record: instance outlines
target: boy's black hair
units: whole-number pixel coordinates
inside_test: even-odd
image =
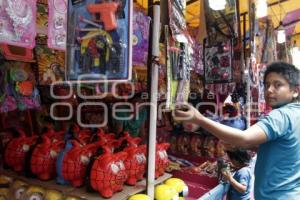
[[[228,157],[232,160],[234,160],[241,164],[241,165],[245,165],[249,163],[251,158],[250,154],[245,150],[239,149],[238,150],[232,151],[227,151],[227,153]]]
[[[269,73],[274,72],[279,74],[283,76],[288,82],[291,88],[295,88],[300,86],[300,71],[293,65],[285,62],[279,61],[281,62],[274,62],[267,66],[267,68],[264,74],[264,83],[266,80],[266,78]]]

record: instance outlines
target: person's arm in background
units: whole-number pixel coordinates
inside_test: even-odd
[[[202,115],[197,109],[190,105],[185,105],[185,111],[179,110],[175,110],[175,120],[180,121],[188,121],[199,125],[220,139],[227,143],[237,146],[247,148],[259,145],[267,141],[267,136],[263,129],[257,125],[252,126],[246,130],[241,130],[224,125],[214,121]]]
[[[234,189],[241,193],[242,193],[246,192],[247,188],[247,185],[245,185],[241,183],[240,183],[236,180],[235,180],[229,171],[226,171],[222,172],[222,173],[226,179],[227,179]]]

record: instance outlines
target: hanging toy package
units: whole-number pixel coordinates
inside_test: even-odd
[[[127,80],[131,78],[131,33],[132,31],[130,19],[132,19],[132,1],[128,0],[117,0],[113,1],[105,0],[101,1],[97,0],[68,0],[68,23],[67,46],[67,79],[73,81],[81,81],[92,82]]]
[[[14,64],[12,64],[9,70],[9,77],[8,84],[9,90],[10,90],[17,103],[17,108],[20,110],[32,109],[39,108],[40,106],[40,98],[39,93],[36,87],[35,86],[36,82],[34,76],[34,74],[30,66],[26,63],[17,62]]]
[[[48,29],[48,46],[51,48],[61,50],[65,50],[66,48],[66,41],[67,21],[67,0],[49,0],[48,3],[49,12]]]
[[[9,66],[5,65],[2,65],[0,69],[0,113],[2,113],[12,111],[16,109],[17,108],[17,104],[15,98],[14,98],[9,86],[8,81],[8,76]]]
[[[147,64],[148,49],[149,35],[149,30],[150,22],[151,18],[147,16],[137,8],[135,8],[133,14],[133,57],[132,59],[133,65],[138,66],[146,66]]]
[[[2,0],[0,3],[0,42],[3,43],[32,49],[35,45],[36,29],[36,0]]]

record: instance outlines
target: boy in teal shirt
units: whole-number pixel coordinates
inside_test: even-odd
[[[300,71],[293,65],[282,62],[276,62],[269,65],[266,70],[264,76],[264,94],[266,102],[273,110],[266,116],[261,119],[254,125],[243,131],[220,124],[205,117],[193,107],[189,105],[185,105],[184,111],[179,109],[175,111],[175,117],[177,120],[186,121],[200,125],[214,135],[225,142],[237,146],[247,148],[253,147],[259,145],[255,170],[254,196],[256,200],[298,200],[300,197],[300,105],[299,101],[300,83]]]

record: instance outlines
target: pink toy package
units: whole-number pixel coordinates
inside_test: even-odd
[[[22,47],[31,49],[35,46],[36,28],[36,0],[2,0],[0,3],[0,43],[8,44]]]
[[[67,20],[67,0],[49,0],[48,3],[49,10],[48,27],[48,44],[49,48],[51,48],[61,50],[65,50],[66,48],[66,40]]]

